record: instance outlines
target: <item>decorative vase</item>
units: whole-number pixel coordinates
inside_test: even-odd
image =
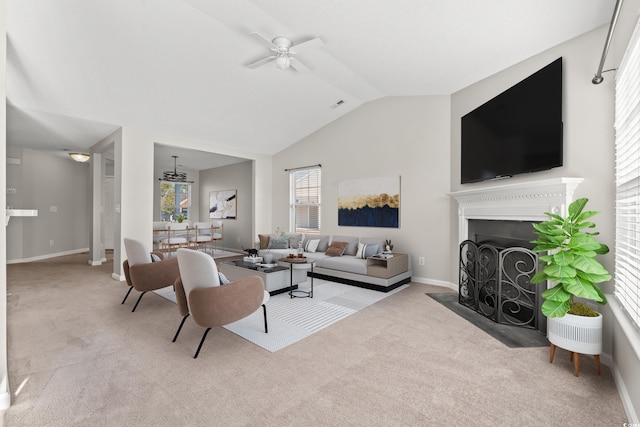
[[[273,261],[273,254],[269,253],[271,252],[266,252],[263,256],[263,262],[267,264],[271,264]]]
[[[602,351],[602,315],[600,314],[596,317],[589,317],[566,314],[562,317],[548,318],[548,338],[551,343],[563,349],[576,353],[592,355],[599,355]]]

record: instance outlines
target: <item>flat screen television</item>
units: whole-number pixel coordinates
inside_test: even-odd
[[[563,165],[562,81],[562,57],[553,62],[462,117],[461,122],[461,184],[494,179],[555,168]]]

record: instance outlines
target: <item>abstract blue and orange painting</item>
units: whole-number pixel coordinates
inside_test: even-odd
[[[346,226],[379,227],[399,228],[400,190],[400,175],[391,177],[384,177],[346,180],[338,182],[338,226]]]

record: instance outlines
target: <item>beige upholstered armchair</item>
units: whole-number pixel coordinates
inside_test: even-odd
[[[252,276],[220,286],[217,267],[212,257],[205,253],[187,249],[178,249],[177,258],[180,270],[180,277],[176,280],[174,285],[178,309],[183,318],[173,339],[174,343],[187,319],[191,313],[196,324],[206,328],[194,357],[197,358],[208,333],[212,327],[225,325],[242,319],[252,314],[262,306],[264,318],[265,334],[268,330],[266,308],[265,304],[269,298],[269,294],[264,288],[264,281],[259,276]]]
[[[127,258],[123,263],[123,268],[127,285],[130,287],[121,304],[124,304],[129,295],[134,288],[141,293],[137,301],[132,310],[134,313],[143,295],[147,292],[163,288],[172,285],[180,274],[177,261],[176,259],[164,259],[161,252],[150,252],[146,246],[141,242],[136,240],[125,238],[124,242]],[[157,259],[155,262],[153,256]]]

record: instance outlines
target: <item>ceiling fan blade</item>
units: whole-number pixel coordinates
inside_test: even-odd
[[[313,48],[324,47],[324,44],[321,39],[316,37],[312,39],[293,45],[291,49],[293,52],[291,53],[297,53],[301,51],[309,48]]]
[[[248,34],[257,38],[267,45],[270,49],[275,49],[276,47],[272,42],[272,41],[268,39],[259,33],[257,32],[252,32]]]
[[[290,67],[299,72],[305,73],[310,71],[308,67],[307,67],[294,57],[289,57],[290,63]]]
[[[253,63],[247,64],[246,66],[253,69],[257,68],[274,60],[278,57],[275,56],[271,56],[264,58]]]

